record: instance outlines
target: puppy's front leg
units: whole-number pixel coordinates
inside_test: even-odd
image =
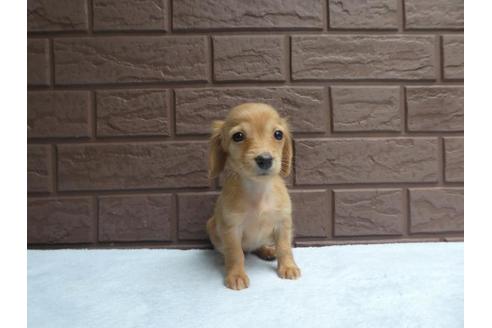
[[[244,254],[241,245],[241,238],[235,228],[231,228],[223,233],[224,245],[225,268],[226,274],[225,283],[228,288],[236,290],[240,290],[249,287],[249,279],[244,270]]]
[[[296,264],[293,257],[291,244],[292,242],[292,224],[290,220],[290,222],[286,222],[280,225],[275,231],[275,236],[276,250],[278,262],[278,266],[277,271],[279,276],[284,279],[295,279],[299,278],[301,274],[300,270]]]

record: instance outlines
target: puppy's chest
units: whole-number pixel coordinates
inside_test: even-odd
[[[242,222],[243,248],[251,250],[255,249],[265,244],[273,242],[273,232],[276,226],[281,220],[283,216],[283,212],[276,202],[267,200],[251,206],[247,206],[244,213],[242,213]]]

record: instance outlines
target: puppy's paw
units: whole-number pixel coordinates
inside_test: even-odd
[[[279,276],[283,279],[297,279],[301,276],[301,272],[299,268],[295,265],[291,265],[287,266],[279,266],[277,270]]]
[[[225,279],[225,283],[228,288],[235,290],[239,290],[244,289],[249,287],[249,279],[245,272],[241,272],[237,273],[228,273]]]

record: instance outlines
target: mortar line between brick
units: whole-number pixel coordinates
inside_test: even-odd
[[[57,184],[57,148],[56,144],[52,144],[51,147],[51,156],[50,160],[51,164],[51,172],[52,176],[51,181],[52,186],[50,194],[52,196],[56,196],[57,194],[58,189]]]
[[[77,249],[81,248],[86,249],[124,249],[147,248],[155,249],[159,248],[172,249],[188,249],[192,248],[203,249],[211,249],[213,246],[205,241],[196,240],[198,241],[179,241],[175,243],[167,241],[137,241],[133,242],[111,241],[98,242],[98,244],[88,243],[77,243],[69,244],[65,243],[61,244],[28,244],[28,249],[63,249],[68,248]]]
[[[325,93],[328,99],[327,100],[326,109],[327,113],[328,123],[327,136],[332,136],[334,133],[334,111],[333,102],[332,87],[326,87],[326,91]]]
[[[440,38],[440,46],[439,50],[440,60],[440,79],[441,81],[445,81],[446,80],[445,76],[444,67],[445,63],[444,54],[444,36],[441,35]],[[464,84],[464,81],[463,82]]]
[[[334,239],[335,237],[335,214],[336,216],[335,207],[335,195],[334,188],[331,188],[327,191],[329,194],[330,209],[329,213],[330,219],[329,217],[330,229],[328,239]]]
[[[172,34],[173,30],[173,1],[171,0],[167,0],[167,9],[168,13],[167,20],[167,26],[166,26],[168,35],[169,34]]]
[[[322,184],[317,185],[315,184],[298,184],[289,188],[289,189],[294,191],[299,190],[318,190],[322,189],[331,188],[336,190],[340,189],[353,190],[362,189],[360,190],[369,189],[390,189],[406,187],[419,188],[432,188],[439,187],[437,181],[433,182],[410,182],[398,181],[400,182],[372,183],[344,183]],[[463,187],[464,183],[462,182],[448,182],[449,187],[455,187],[459,188]]]
[[[341,33],[349,34],[355,32],[365,33],[365,34],[373,32],[373,33],[382,34],[394,31],[375,29],[362,29],[329,31],[324,31],[323,27],[319,28],[306,28],[302,27],[298,28],[271,28],[265,27],[257,28],[253,27],[239,28],[229,28],[226,27],[222,28],[215,28],[188,30],[175,30],[173,31],[176,36],[195,36],[206,35],[211,33],[215,35],[233,36],[240,35],[257,35],[286,34],[317,34],[319,35]],[[446,32],[453,33],[453,31],[463,31],[463,29],[455,30],[457,29],[440,29],[439,32]],[[429,30],[414,30],[414,34],[429,33]],[[138,34],[152,34],[143,32]],[[120,35],[122,33],[113,33],[116,35]],[[431,29],[430,31],[434,32],[437,30]],[[36,32],[38,35],[44,32]],[[70,32],[71,34],[75,34],[74,32]]]
[[[411,223],[410,196],[410,188],[405,188],[405,205],[406,225],[407,227],[406,232],[407,236],[411,236]]]
[[[88,0],[87,2],[88,20],[88,34],[92,36],[93,35],[94,25],[94,19],[93,4],[93,0]]]
[[[438,83],[442,83],[443,79],[443,69],[442,48],[442,38],[439,34],[435,36],[436,40],[435,50],[436,62],[436,82]]]
[[[95,245],[98,245],[99,243],[99,202],[98,195],[94,195],[93,198],[94,216],[95,216],[94,221],[95,219],[95,229],[94,227],[95,233],[95,242],[94,240]]]
[[[179,242],[179,200],[178,195],[177,193],[173,193],[174,211],[174,216],[173,220],[174,224],[173,242],[175,243]]]
[[[295,245],[300,247],[299,243],[307,245],[311,243],[317,243],[321,245],[354,244],[377,243],[382,243],[432,241],[446,241],[450,238],[459,239],[463,238],[463,232],[439,232],[437,233],[421,233],[412,235],[405,238],[399,238],[395,235],[364,235],[349,237],[340,237],[330,240],[321,238],[307,237],[299,237],[295,238]],[[164,241],[136,241],[132,242],[112,241],[101,242],[96,245],[87,243],[65,244],[28,244],[28,248],[33,249],[45,249],[70,248],[166,248],[175,249],[204,248],[211,249],[212,245],[206,240],[187,240],[183,239],[176,242],[176,243]]]
[[[169,116],[170,136],[173,140],[176,136],[177,127],[176,116],[176,102],[175,93],[174,89],[169,89],[169,98],[168,102],[169,108],[168,112]]]
[[[448,186],[449,183],[446,178],[446,146],[445,137],[442,137],[442,148],[443,146],[442,153],[442,166],[443,164],[442,171],[442,176],[443,184],[444,186]],[[464,185],[464,182],[463,183]]]
[[[400,134],[405,136],[408,134],[406,128],[407,124],[406,113],[406,98],[405,87],[402,83],[399,87],[400,105],[399,111],[401,123],[400,121]]]
[[[392,243],[419,242],[452,242],[451,238],[458,239],[454,241],[462,241],[463,233],[459,232],[458,233],[452,232],[438,232],[440,233],[417,234],[410,236],[386,235],[374,235],[370,236],[360,235],[356,235],[349,237],[338,237],[335,239],[326,241],[321,239],[309,238],[296,238],[296,246],[300,247],[307,246],[326,246],[333,245],[356,244]]]
[[[328,31],[330,28],[330,19],[329,4],[329,0],[326,0],[322,3],[324,3],[324,10],[323,31]]]
[[[90,105],[89,122],[89,126],[91,135],[90,140],[94,143],[97,139],[97,109],[96,96],[96,92],[94,91],[90,91]]]
[[[55,67],[54,48],[54,43],[53,39],[48,39],[49,47],[49,62],[50,68],[49,66],[50,78],[50,84],[49,88],[52,89],[56,88],[55,87]]]
[[[212,245],[208,242],[204,240],[183,240],[174,244],[170,242],[155,241],[117,242],[104,242],[97,245],[85,243],[63,244],[27,244],[28,249],[64,249],[68,248],[79,249],[136,249],[140,248],[161,249],[212,249]],[[327,246],[334,245],[361,244],[388,243],[404,243],[427,242],[462,242],[464,238],[463,233],[440,233],[434,234],[411,236],[404,239],[393,236],[375,236],[378,238],[366,238],[363,236],[357,236],[351,239],[338,239],[334,240],[316,239],[302,239],[296,238],[295,243],[295,247]]]
[[[128,37],[165,36],[178,36],[182,37],[189,36],[225,35],[229,36],[242,35],[256,35],[263,36],[275,34],[284,35],[316,35],[320,36],[325,35],[374,35],[405,36],[447,34],[457,34],[462,35],[465,29],[405,29],[401,31],[398,29],[336,29],[330,28],[326,31],[322,29],[306,29],[300,28],[296,29],[288,28],[278,28],[267,29],[269,28],[257,29],[251,28],[249,29],[210,29],[190,31],[174,30],[171,33],[165,34],[161,31],[150,30],[146,31],[95,31],[91,32],[69,31],[39,32],[28,32],[28,38],[42,38],[53,37],[62,38],[66,37],[71,38],[83,38],[89,36],[96,38],[113,37],[119,37],[123,36]]]
[[[65,191],[67,190],[58,191],[56,196],[63,197],[69,197],[92,196],[96,195],[101,196],[124,195],[128,196],[145,194],[150,195],[154,194],[191,193],[201,192],[206,193],[214,193],[221,190],[213,190],[210,186],[205,186],[201,187],[162,188],[119,189],[111,190],[108,189],[90,190],[77,190]],[[410,188],[439,188],[438,182],[393,182],[391,183],[343,183],[333,184],[311,185],[295,185],[288,187],[289,191],[330,190],[356,190],[379,189]],[[28,192],[28,197],[33,198],[49,198],[54,196],[53,194],[44,192]],[[454,188],[464,188],[464,182],[447,182],[445,187]]]
[[[56,85],[56,89],[60,91],[80,90],[85,91],[96,90],[118,90],[133,89],[172,88],[176,89],[191,88],[210,88],[214,89],[229,88],[269,88],[288,87],[311,88],[331,86],[400,86],[402,83],[409,86],[463,86],[464,80],[450,80],[438,82],[434,80],[376,80],[323,80],[303,81],[279,82],[265,81],[247,82],[243,81],[233,82],[216,82],[213,84],[204,81],[200,82],[193,81],[187,82],[171,82],[119,83],[101,83],[65,85]],[[46,91],[50,89],[49,87],[37,86],[28,86],[27,91]]]
[[[76,249],[166,249],[212,249],[212,245],[208,242],[204,240],[183,240],[174,244],[171,242],[153,241],[119,242],[103,242],[96,245],[87,243],[61,244],[27,244],[28,249],[50,250],[71,248]],[[394,236],[376,236],[379,238],[364,238],[364,236],[357,236],[351,239],[337,239],[333,240],[317,239],[295,239],[295,247],[329,246],[334,245],[361,244],[388,243],[404,243],[427,242],[462,242],[464,238],[463,233],[440,233],[434,235],[432,234],[419,236],[410,236],[404,239],[399,239]]]
[[[208,84],[213,84],[215,81],[214,62],[214,43],[213,36],[209,35],[207,39],[208,45],[208,52],[207,56],[209,57],[209,62],[207,66],[209,71],[208,78]]]
[[[438,138],[438,165],[438,170],[439,180],[438,182],[439,186],[443,186],[445,181],[444,176],[445,172],[444,157],[445,156],[444,151],[444,140],[442,136]]]
[[[291,38],[288,34],[284,39],[285,45],[283,50],[284,56],[285,77],[287,83],[291,83],[292,81],[292,58],[291,54],[292,50],[292,45]]]
[[[406,187],[402,188],[402,204],[401,202],[402,210],[403,230],[403,235],[405,236],[409,236],[409,232],[410,228],[409,223],[408,200],[408,189],[409,188]]]
[[[401,84],[403,103],[403,118],[402,116],[403,122],[403,133],[404,135],[408,135],[409,134],[408,125],[408,113],[407,98],[406,100],[407,94],[407,90],[405,86]]]
[[[405,29],[405,9],[404,0],[398,0],[397,4],[397,8],[398,20],[397,18],[398,24],[398,31],[399,33],[403,33]]]

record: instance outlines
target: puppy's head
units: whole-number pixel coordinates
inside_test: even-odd
[[[224,121],[214,121],[212,125],[212,135],[210,141],[209,168],[209,178],[216,177],[224,168],[227,162],[227,167],[242,176],[259,179],[279,174],[285,177],[290,174],[292,157],[292,144],[290,132],[286,120],[280,117],[274,108],[268,105],[256,103],[246,103],[232,109]]]

